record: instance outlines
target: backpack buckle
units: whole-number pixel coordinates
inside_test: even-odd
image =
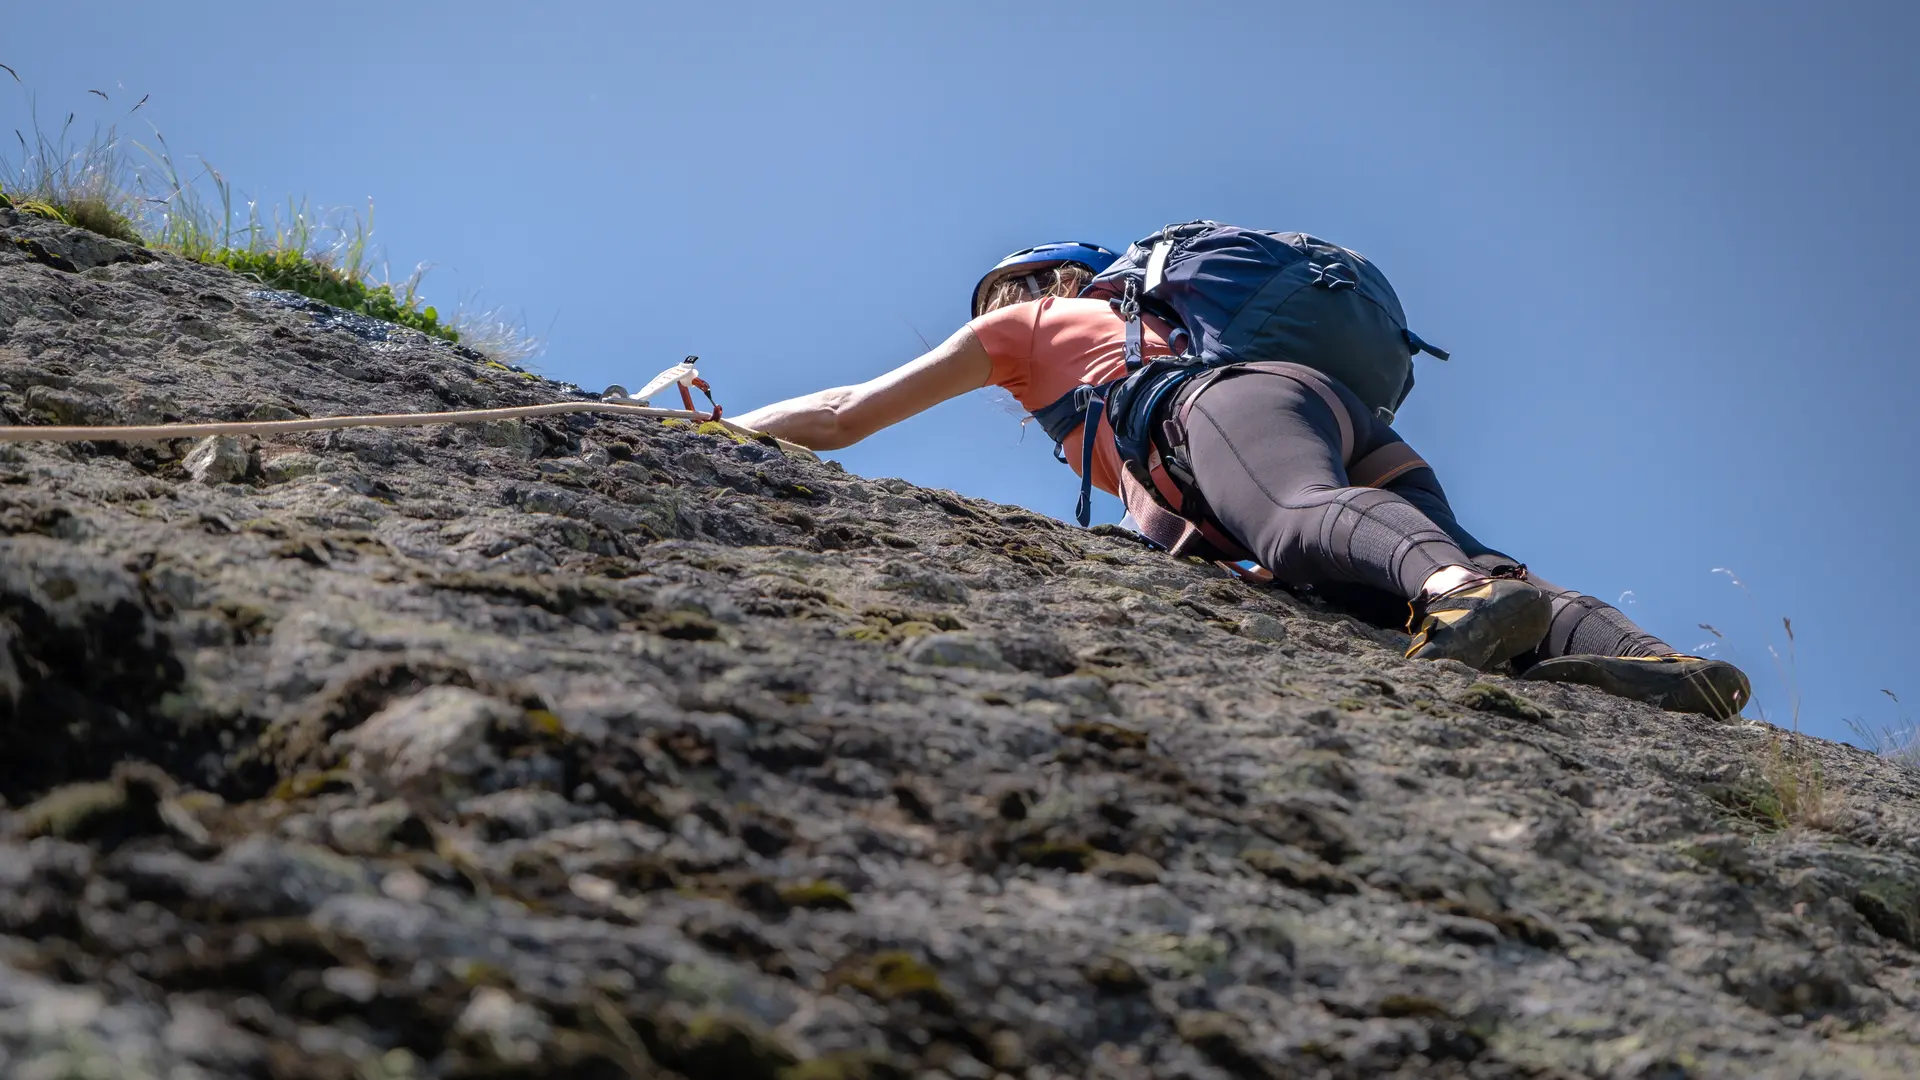
[[[1191,497],[1186,494],[1195,486],[1196,477],[1179,457],[1162,456],[1161,465],[1168,475],[1172,478],[1184,497]]]
[[[1140,317],[1141,307],[1138,295],[1138,286],[1135,278],[1127,277],[1124,283],[1122,297],[1111,302],[1117,313],[1124,319],[1132,321]]]

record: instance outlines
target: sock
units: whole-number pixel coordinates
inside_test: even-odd
[[[1423,586],[1422,592],[1425,598],[1432,599],[1486,575],[1476,568],[1460,565],[1449,565],[1435,571],[1429,576]]]

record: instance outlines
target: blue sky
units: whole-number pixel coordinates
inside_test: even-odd
[[[1709,642],[1749,668],[1768,717],[1846,739],[1848,717],[1885,725],[1920,712],[1920,682],[1907,652],[1920,578],[1914,560],[1915,251],[1920,220],[1907,197],[1920,166],[1920,67],[1911,60],[1920,7],[1895,3],[1611,3],[868,4],[338,3],[293,16],[256,3],[91,3],[82,47],[66,19],[13,20],[1,49],[49,114],[113,117],[84,91],[105,88],[120,106],[151,93],[139,117],[261,199],[378,204],[377,236],[400,276],[424,260],[429,300],[509,305],[551,341],[540,370],[590,387],[634,383],[693,352],[731,410],[878,373],[961,324],[972,282],[1004,251],[1062,237],[1121,245],[1167,222],[1200,217],[1319,234],[1367,253],[1392,277],[1417,331],[1455,355],[1445,366],[1425,358],[1398,427],[1437,466],[1468,528],[1554,579],[1615,601],[1682,649]],[[976,393],[837,455],[852,471],[905,478],[1070,517],[1076,483],[1007,409]],[[6,90],[0,120],[24,123],[25,96]]]

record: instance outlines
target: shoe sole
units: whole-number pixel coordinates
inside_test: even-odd
[[[1739,716],[1751,693],[1748,682],[1734,666],[1721,661],[1699,660],[1664,662],[1608,656],[1569,656],[1545,660],[1520,675],[1525,680],[1575,683],[1594,687],[1616,696],[1656,706],[1669,711],[1703,714],[1723,719]]]
[[[1537,646],[1548,633],[1552,616],[1552,598],[1536,589],[1527,588],[1508,591],[1450,625],[1429,632],[1428,641],[1407,653],[1408,658],[1426,660],[1453,659],[1482,671]]]

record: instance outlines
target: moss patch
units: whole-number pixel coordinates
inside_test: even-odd
[[[1127,728],[1109,722],[1088,720],[1071,722],[1059,728],[1062,735],[1091,742],[1110,750],[1144,750],[1150,741],[1148,733]]]
[[[1893,877],[1875,878],[1859,888],[1853,900],[1853,907],[1872,928],[1883,936],[1912,948],[1920,948],[1920,886],[1910,881]]]
[[[784,1069],[778,1074],[778,1080],[906,1080],[911,1073],[888,1057],[861,1051],[833,1054],[799,1063]]]
[[[19,829],[25,836],[47,836],[69,840],[84,840],[103,831],[114,831],[126,819],[140,816],[143,810],[157,821],[157,813],[152,806],[137,806],[124,785],[110,781],[76,783],[55,789],[22,810],[19,815]]]
[[[397,296],[389,284],[372,285],[297,250],[250,250],[223,248],[198,254],[199,261],[255,278],[270,288],[294,292],[336,307],[400,325],[449,342],[459,342],[459,333],[440,321],[436,308],[422,305],[410,291]]]
[[[103,196],[96,194],[82,194],[65,201],[24,198],[15,201],[0,193],[0,207],[8,208],[73,227],[81,228],[109,238],[145,247],[145,242],[132,220]]]
[[[844,888],[834,883],[822,881],[813,881],[804,883],[782,886],[779,890],[780,899],[789,907],[813,910],[840,911],[853,911],[854,907],[850,893]]]
[[[1561,942],[1559,933],[1540,919],[1523,913],[1493,910],[1466,902],[1448,899],[1437,902],[1434,906],[1443,912],[1463,918],[1475,919],[1492,925],[1505,935],[1542,950],[1556,950]]]
[[[1262,1077],[1272,1075],[1256,1052],[1250,1048],[1251,1036],[1244,1023],[1232,1016],[1221,1012],[1193,1010],[1181,1013],[1176,1018],[1175,1027],[1181,1039],[1197,1050],[1213,1064],[1237,1077]]]
[[[285,778],[276,785],[271,793],[272,798],[279,801],[291,801],[309,798],[317,795],[353,791],[358,783],[350,770],[342,769],[301,771]]]
[[[690,1077],[738,1078],[742,1080],[778,1080],[799,1059],[757,1024],[743,1016],[717,1010],[703,1010],[683,1019],[662,1019],[649,1048],[675,1070]]]
[[[1553,714],[1544,708],[1497,685],[1485,682],[1476,682],[1467,688],[1456,700],[1459,704],[1479,711],[1488,712],[1519,720],[1538,722],[1552,719]]]
[[[1082,975],[1102,995],[1116,996],[1139,993],[1147,989],[1147,981],[1129,961],[1116,956],[1109,956],[1093,960],[1082,969]]]
[[[1090,844],[1074,841],[1043,841],[1026,842],[1018,845],[1013,850],[1015,861],[1044,869],[1056,869],[1076,873],[1083,872],[1093,865],[1099,854]]]
[[[944,613],[884,606],[869,606],[861,610],[862,617],[870,621],[898,625],[910,623],[928,624],[941,631],[958,631],[966,629],[966,624],[954,616]]]
[[[1443,1004],[1433,999],[1417,994],[1388,994],[1375,1004],[1374,1013],[1379,1016],[1392,1019],[1446,1017],[1450,1016],[1450,1012]]]
[[[950,1016],[955,1010],[955,1003],[950,993],[943,987],[935,970],[908,952],[896,950],[855,958],[829,975],[828,986],[846,985],[882,1002],[911,1002],[930,1012]]]
[[[1291,858],[1271,849],[1256,848],[1243,852],[1242,859],[1251,868],[1263,875],[1288,887],[1315,894],[1356,894],[1359,890],[1359,884],[1354,878],[1326,864],[1313,860]]]
[[[744,444],[752,440],[728,426],[716,421],[705,421],[698,424],[694,429],[697,434],[715,436],[726,439],[737,445]]]
[[[863,624],[840,631],[840,637],[879,644],[891,644],[941,631],[957,631],[965,628],[965,624],[953,616],[939,613],[882,606],[869,606],[861,610]]]

